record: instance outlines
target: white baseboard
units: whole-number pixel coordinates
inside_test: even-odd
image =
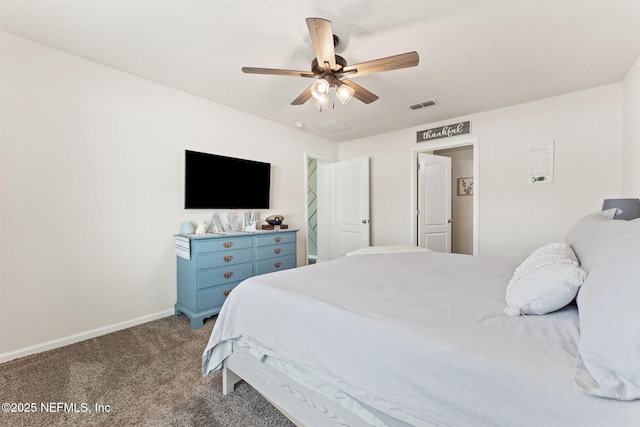
[[[176,314],[173,309],[168,310],[141,317],[99,328],[53,340],[18,350],[0,354],[0,364],[16,359],[30,355],[72,344],[131,327]]]

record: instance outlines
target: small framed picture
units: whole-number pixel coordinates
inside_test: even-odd
[[[458,195],[461,196],[465,196],[472,195],[474,194],[474,190],[473,186],[474,182],[474,178],[472,177],[465,177],[463,178],[459,178],[458,181]]]

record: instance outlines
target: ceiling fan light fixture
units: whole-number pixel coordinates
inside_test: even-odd
[[[327,99],[328,103],[328,98],[331,86],[329,82],[323,78],[318,79],[312,84],[311,89],[312,96],[317,100]]]
[[[355,93],[355,90],[349,86],[345,84],[340,84],[336,89],[336,96],[343,106],[344,105],[345,105],[351,100]]]
[[[313,105],[321,111],[328,109],[329,105],[329,98],[330,97],[326,96],[323,98],[316,98],[314,97],[313,101]]]

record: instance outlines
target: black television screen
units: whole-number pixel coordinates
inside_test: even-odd
[[[268,209],[270,198],[270,185],[271,165],[268,163],[185,150],[185,209]]]

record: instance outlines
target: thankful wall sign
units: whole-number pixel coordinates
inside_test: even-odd
[[[471,133],[471,121],[466,121],[434,128],[417,132],[417,142],[424,142],[444,138],[452,137]]]

